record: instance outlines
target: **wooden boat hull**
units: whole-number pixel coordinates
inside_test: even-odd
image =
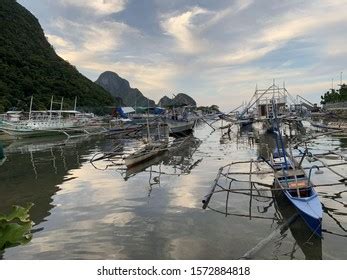
[[[175,122],[168,122],[169,130],[169,134],[172,135],[182,135],[187,134],[193,131],[193,129],[195,122],[193,121],[186,121],[188,122],[182,121],[179,121]]]
[[[7,134],[13,137],[18,138],[33,137],[42,136],[46,136],[53,135],[62,134],[62,132],[57,130],[44,130],[18,129],[2,128],[2,131]]]
[[[19,138],[46,136],[64,134],[64,131],[71,131],[75,130],[82,131],[87,126],[72,121],[59,123],[58,121],[42,121],[40,122],[30,122],[23,124],[18,123],[18,124],[14,123],[4,122],[0,123],[0,130],[8,135],[12,137]]]
[[[299,198],[293,197],[285,190],[285,194],[288,199],[297,210],[300,215],[305,222],[312,231],[312,232],[320,237],[322,236],[322,231],[321,227],[322,223],[322,207],[317,194],[312,187],[311,192],[315,193],[311,196],[306,198]]]
[[[124,159],[125,163],[126,166],[131,167],[132,167],[143,162],[152,158],[159,154],[158,153],[157,151],[153,151],[155,152],[150,152],[145,155],[137,156],[130,156]]]
[[[279,149],[275,149],[273,153],[274,156],[272,164],[277,171],[275,173],[275,182],[277,187],[281,188],[284,194],[314,234],[321,237],[322,233],[321,227],[323,211],[319,198],[311,183],[309,181],[303,169],[292,169],[292,166],[296,166],[298,164],[291,159],[290,158],[286,151],[282,151]],[[284,162],[283,152],[285,153],[287,158],[287,163]],[[286,170],[285,173],[281,170]]]
[[[312,235],[312,232],[300,215],[297,219],[288,226],[295,240],[301,249],[305,256],[305,259],[312,260],[322,260],[322,239],[316,235]],[[273,191],[273,195],[275,203],[275,208],[279,211],[281,215],[284,219],[286,221],[293,217],[293,215],[298,212],[292,205],[291,203],[284,194],[284,192],[275,190],[277,191]],[[311,242],[307,242],[308,239]]]
[[[137,152],[129,156],[124,159],[124,162],[127,167],[132,167],[139,164],[151,159],[167,151],[167,145],[165,144],[160,144],[162,145],[153,146],[152,149],[147,149],[149,148],[145,147]]]

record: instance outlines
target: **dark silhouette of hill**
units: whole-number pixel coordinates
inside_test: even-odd
[[[78,97],[78,106],[90,108],[97,110],[115,103],[121,103],[121,99],[115,99],[106,91],[79,73],[75,67],[57,55],[54,49],[47,40],[41,27],[37,19],[27,10],[14,0],[0,0],[0,112],[6,111],[13,107],[20,109],[28,109],[30,97],[34,95],[33,109],[45,109],[49,108],[51,96],[53,95],[56,101],[64,96],[64,108],[72,108],[75,97]]]

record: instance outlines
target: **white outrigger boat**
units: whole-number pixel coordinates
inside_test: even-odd
[[[193,131],[196,123],[201,117],[199,116],[195,113],[193,114],[190,112],[188,107],[184,107],[179,109],[183,111],[178,111],[178,108],[173,110],[170,114],[168,114],[164,120],[164,122],[168,125],[169,129],[169,134],[173,136],[185,136]]]
[[[194,120],[176,120],[168,119],[164,122],[168,125],[169,129],[171,135],[174,135],[187,134],[194,130],[193,129],[196,121]]]
[[[151,159],[163,153],[168,150],[168,138],[166,137],[163,139],[161,141],[160,136],[159,125],[158,128],[158,135],[159,139],[153,143],[150,134],[150,130],[148,118],[147,119],[147,142],[144,147],[141,148],[125,158],[124,162],[127,167],[127,168],[132,167],[147,160]]]
[[[151,159],[167,151],[167,142],[156,142],[154,143],[149,143],[137,151],[132,154],[128,156],[124,159],[125,165],[128,167],[132,167],[147,160]]]
[[[41,136],[60,134],[70,135],[67,133],[76,130],[83,131],[83,129],[88,123],[88,118],[84,118],[82,113],[76,110],[76,102],[74,110],[62,110],[63,104],[63,98],[60,104],[61,106],[60,110],[53,110],[52,107],[54,102],[52,96],[50,110],[44,111],[32,111],[32,106],[33,98],[31,98],[30,109],[27,119],[22,112],[16,114],[20,117],[12,118],[10,113],[8,118],[4,118],[0,123],[0,130],[9,135],[16,138]]]

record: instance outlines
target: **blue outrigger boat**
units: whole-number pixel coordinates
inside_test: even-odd
[[[295,161],[294,157],[291,157],[286,151],[280,131],[276,112],[274,112],[274,120],[273,124],[274,128],[274,132],[276,135],[276,149],[274,150],[269,163],[274,171],[274,186],[281,189],[283,193],[294,207],[295,207],[299,214],[315,235],[322,237],[322,228],[321,230],[323,212],[321,203],[317,193],[314,188],[314,186],[310,179],[312,170],[314,167],[320,169],[316,166],[311,166],[308,177],[301,165],[306,153],[304,153],[299,163]]]
[[[287,169],[275,170],[274,174],[275,178],[275,186],[281,188],[283,193],[297,210],[299,214],[311,230],[315,234],[320,237],[322,236],[322,232],[321,228],[323,211],[320,201],[312,183],[306,175],[302,169],[295,169],[290,167]]]

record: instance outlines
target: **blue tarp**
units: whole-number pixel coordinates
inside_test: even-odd
[[[121,117],[122,118],[128,118],[128,114],[131,113],[135,113],[135,110],[131,107],[118,107],[117,109],[116,107],[116,111]]]
[[[158,115],[165,114],[165,109],[160,107],[155,107],[154,110],[154,114]]]

